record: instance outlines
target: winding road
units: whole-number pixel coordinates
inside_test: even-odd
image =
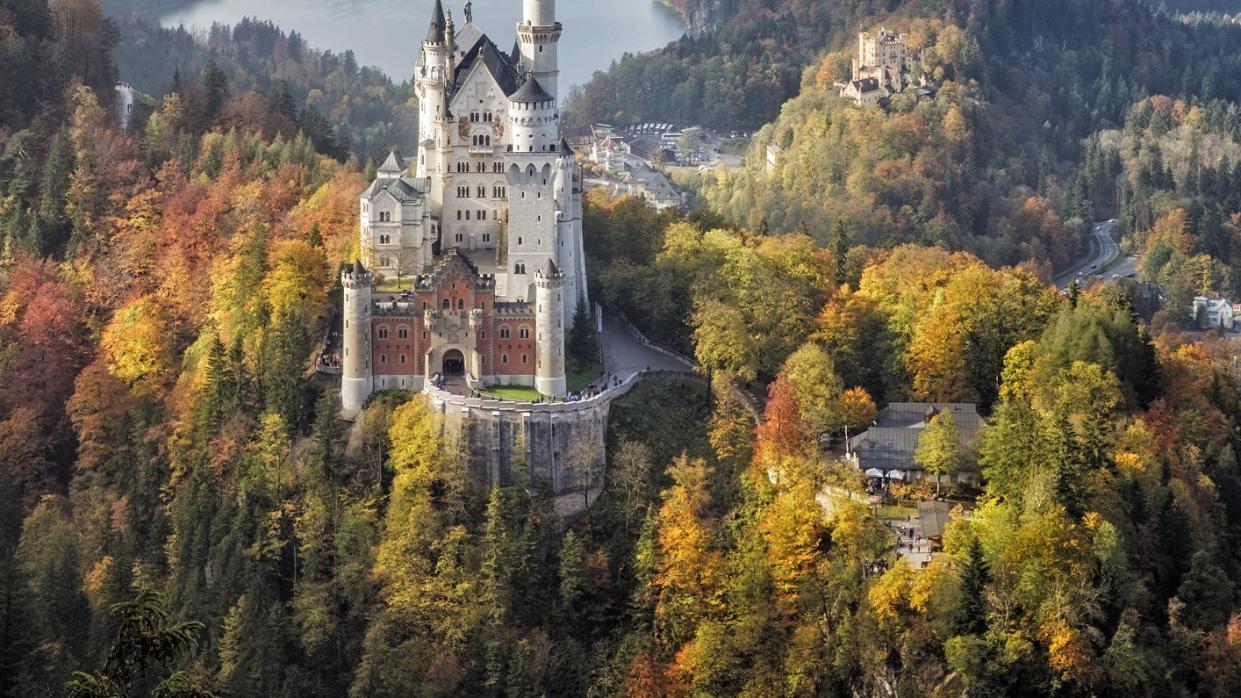
[[[1055,283],[1059,289],[1067,289],[1075,279],[1084,279],[1094,274],[1102,274],[1105,269],[1116,260],[1120,252],[1118,244],[1115,239],[1113,234],[1117,224],[1116,219],[1095,223],[1092,245],[1092,254],[1076,262],[1065,271],[1055,277]]]

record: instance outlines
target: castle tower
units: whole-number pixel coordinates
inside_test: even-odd
[[[561,398],[567,393],[565,350],[564,309],[564,275],[549,261],[546,270],[536,270],[535,277],[536,362],[535,387],[541,394]]]
[[[415,89],[419,103],[419,151],[417,169],[417,177],[430,177],[438,169],[434,166],[436,123],[446,110],[443,106],[447,100],[447,91],[452,79],[452,59],[447,31],[449,24],[446,19],[441,0],[436,0],[435,10],[422,48],[423,53],[416,79]]]
[[[542,86],[552,98],[553,102],[558,101],[558,64],[557,49],[562,30],[560,23],[555,20],[555,0],[523,0],[523,18],[517,27],[518,40],[520,45],[522,68],[532,73]]]
[[[542,153],[554,151],[560,136],[560,132],[555,97],[547,91],[538,78],[530,78],[509,97],[509,120],[511,124],[511,153]]]
[[[341,390],[342,412],[345,416],[353,416],[359,413],[373,391],[373,371],[371,365],[371,309],[372,277],[359,260],[342,272],[341,279],[344,292],[342,345],[342,381]]]

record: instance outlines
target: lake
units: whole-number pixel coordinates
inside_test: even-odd
[[[297,30],[311,46],[336,52],[353,49],[360,64],[377,66],[397,81],[410,79],[420,45],[427,32],[434,0],[263,0],[201,0],[160,15],[163,26],[209,27],[214,23],[234,24],[246,17],[272,21],[284,30]],[[676,14],[652,0],[558,0],[557,17],[565,28],[560,44],[561,93],[571,85],[584,83],[595,71],[604,69],[626,52],[643,52],[663,46],[684,34],[684,28]],[[505,53],[511,49],[515,36],[515,26],[521,15],[521,0],[474,0],[473,9],[474,20]],[[448,0],[444,8],[451,11],[458,28],[464,24],[463,0]]]

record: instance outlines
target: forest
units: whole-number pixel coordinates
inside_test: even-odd
[[[867,113],[829,93],[845,41],[787,57],[792,92],[753,114],[765,137],[782,139],[789,157],[769,181],[756,168],[701,184],[701,209],[655,213],[639,199],[589,195],[584,228],[593,295],[659,342],[694,356],[711,383],[646,383],[611,407],[606,488],[586,512],[561,518],[541,482],[479,482],[420,396],[381,393],[352,425],[340,422],[333,384],[314,376],[312,356],[340,301],[336,272],[356,255],[357,197],[372,173],[347,119],[306,105],[297,87],[326,79],[346,103],[377,85],[308,47],[294,65],[284,60],[294,36],[261,24],[212,33],[220,51],[156,86],[134,129],[121,131],[112,105],[121,38],[93,0],[0,0],[0,190],[0,695],[9,696],[926,696],[1232,696],[1241,681],[1241,400],[1232,341],[1183,334],[1185,294],[1237,288],[1241,130],[1235,52],[1189,47],[1186,33],[1128,0],[1087,3],[994,3],[1011,14],[911,18],[943,85],[936,99]],[[988,420],[975,446],[936,457],[938,470],[976,469],[978,487],[947,486],[960,509],[927,567],[893,564],[893,538],[878,510],[864,503],[862,475],[822,448],[873,421],[880,407],[902,400],[975,403]],[[1121,219],[1142,278],[1164,289],[1162,310],[1133,283],[1055,291],[1047,270],[1079,252],[1083,224],[1112,213]],[[881,22],[886,13],[969,3],[834,3],[832,23]],[[1217,50],[1237,38],[1217,27],[1203,32]],[[934,483],[907,487],[902,498],[932,498]],[[1107,26],[1111,54],[1083,35]],[[266,73],[310,66],[285,86]],[[822,3],[752,3],[810,13]]]

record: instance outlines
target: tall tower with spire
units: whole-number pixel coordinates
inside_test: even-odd
[[[558,102],[558,79],[559,75],[557,49],[563,28],[555,17],[555,0],[523,0],[523,18],[516,28],[521,54],[521,67],[532,75],[554,100]]]

